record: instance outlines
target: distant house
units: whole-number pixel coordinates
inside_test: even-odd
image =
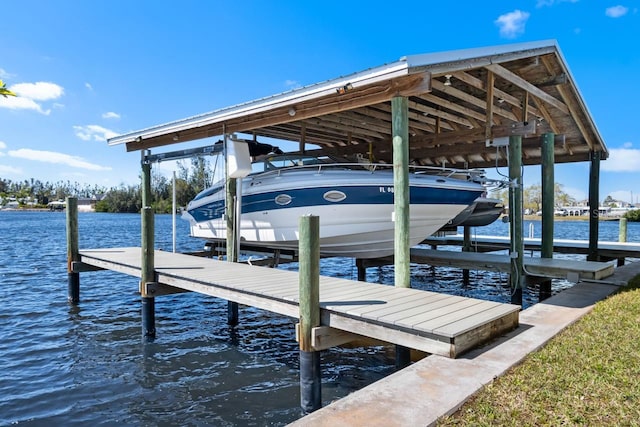
[[[52,201],[47,204],[47,207],[51,210],[64,210],[66,206],[66,202],[62,201],[63,200],[60,200],[56,201]]]
[[[95,197],[77,197],[77,206],[78,212],[94,212],[96,203],[100,198],[93,196]],[[60,200],[52,201],[47,204],[50,210],[64,210],[66,207],[66,201]]]
[[[95,207],[97,200],[97,198],[93,197],[90,198],[86,197],[79,197],[77,203],[79,213],[80,212],[93,212],[95,211]]]

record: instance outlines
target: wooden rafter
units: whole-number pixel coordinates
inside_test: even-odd
[[[557,108],[564,113],[568,113],[569,111],[567,106],[563,103],[537,87],[527,81],[519,76],[498,64],[491,64],[484,67],[486,68],[494,73],[498,76],[508,81],[526,91],[531,93],[532,95]]]

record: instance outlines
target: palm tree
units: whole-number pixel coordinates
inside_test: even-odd
[[[6,98],[8,96],[16,96],[16,94],[6,88],[6,84],[1,80],[0,81],[0,95],[1,95]]]

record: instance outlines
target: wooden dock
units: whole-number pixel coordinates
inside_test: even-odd
[[[360,335],[429,353],[455,357],[485,341],[518,327],[520,306],[412,289],[320,276],[320,289],[321,328],[315,328],[313,340],[315,349],[320,350],[349,341]],[[160,251],[154,251],[157,283],[148,284],[147,292],[153,296],[186,291],[193,291],[270,311],[294,318],[299,318],[299,278],[297,272],[220,261],[213,259]],[[74,271],[86,271],[94,269],[108,269],[141,278],[141,249],[137,247],[80,250],[80,262],[74,263]]]
[[[636,243],[622,242],[602,241],[598,243],[598,254],[607,259],[634,258],[640,258],[640,244]],[[476,236],[471,239],[471,244],[474,251],[481,252],[488,252],[502,250],[509,248],[510,241],[508,237],[500,236]],[[557,253],[580,254],[587,254],[589,245],[588,241],[567,239],[554,239],[553,244],[553,251]],[[423,243],[433,246],[463,246],[463,235],[453,235],[451,236],[438,237],[432,236],[426,239]],[[524,242],[525,250],[530,250],[539,251],[541,247],[541,239],[537,238],[523,238]]]
[[[471,270],[483,270],[510,273],[511,269],[511,260],[508,255],[492,254],[476,252],[463,252],[416,248],[411,248],[410,257],[412,263],[425,264],[435,266],[445,266]],[[542,258],[538,257],[524,257],[525,273],[530,276],[564,279],[574,282],[581,280],[600,280],[612,275],[614,271],[614,265],[611,263]],[[362,260],[362,266],[367,267],[392,263],[391,259],[378,260]]]

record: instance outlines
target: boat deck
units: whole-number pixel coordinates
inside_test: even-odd
[[[323,327],[380,340],[429,353],[455,357],[479,344],[518,326],[520,306],[412,289],[320,276],[320,291],[321,323]],[[294,318],[299,318],[299,277],[297,272],[221,261],[213,259],[160,251],[155,251],[155,268],[157,275],[157,297],[167,292],[192,291],[267,310]],[[106,269],[141,277],[141,249],[137,247],[89,249],[80,251],[81,263],[76,270]]]

